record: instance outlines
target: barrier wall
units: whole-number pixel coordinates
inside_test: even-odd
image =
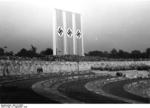
[[[70,72],[77,71],[78,69],[78,63],[76,62],[58,62],[40,61],[36,61],[32,60],[30,61],[8,60],[0,60],[0,76],[9,75],[17,75],[32,74],[36,74],[38,69],[42,67],[43,73],[47,73],[62,72]],[[103,61],[99,62],[79,62],[79,69],[80,71],[89,70],[91,69],[91,66],[97,67],[100,66],[108,66],[106,65],[115,66],[127,66],[133,64],[145,64],[150,65],[150,62],[148,61]]]
[[[15,60],[15,61],[4,60],[0,60],[0,76],[9,75],[17,75],[32,74],[36,74],[38,69],[41,69],[42,68],[43,73],[47,73],[62,72],[70,72],[77,71],[78,69],[78,64],[77,62],[56,62],[40,61],[19,61]],[[82,63],[84,62],[80,63],[79,64],[80,66],[79,67],[80,71],[86,70],[90,70],[91,66],[87,63]]]

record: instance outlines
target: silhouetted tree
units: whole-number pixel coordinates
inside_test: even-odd
[[[37,52],[37,48],[35,46],[31,45],[31,47],[29,51],[28,52],[28,57],[37,57],[38,56]]]
[[[110,57],[115,58],[117,58],[117,54],[118,54],[117,50],[114,48],[113,48],[110,53]]]
[[[120,58],[124,58],[124,54],[125,54],[123,50],[119,50],[118,53],[118,57]]]
[[[53,54],[53,50],[50,48],[48,48],[40,52],[40,55],[46,56],[51,55]]]
[[[103,52],[101,51],[90,51],[88,54],[88,55],[93,56],[103,56]]]
[[[32,44],[30,50],[28,50],[24,48],[21,49],[16,55],[16,56],[25,57],[39,57],[39,54],[37,52],[37,48],[34,46]]]
[[[37,48],[35,46],[31,45],[31,47],[30,51],[35,54],[36,54]]]
[[[137,58],[135,59],[140,58],[141,58],[141,52],[138,50],[133,50],[131,53],[131,58]]]
[[[0,56],[3,56],[4,54],[4,49],[2,48],[0,48]]]
[[[124,50],[124,54],[123,54],[125,59],[129,59],[130,57],[130,53],[125,51]]]
[[[118,57],[121,58],[126,58],[126,59],[130,58],[130,53],[122,50],[120,49],[118,52]]]
[[[9,56],[13,56],[14,55],[13,51],[8,51],[4,53],[6,54],[4,55]]]
[[[150,58],[150,48],[147,48],[145,52],[146,58]]]
[[[85,56],[89,56],[89,54],[88,53],[84,53]]]
[[[29,55],[29,51],[24,48],[20,50],[16,55],[17,56],[24,57],[28,57]]]
[[[109,52],[108,51],[104,51],[103,54],[103,56],[108,58],[109,56]]]

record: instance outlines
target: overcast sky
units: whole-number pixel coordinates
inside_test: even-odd
[[[148,47],[150,47],[150,0],[52,0],[0,0],[0,47],[7,46],[9,50],[17,51],[24,47],[25,48],[30,48],[31,43],[37,47],[39,51],[48,47],[52,47],[52,12],[53,8],[58,8],[81,13],[83,17],[83,26],[84,34],[85,50],[86,52],[90,50],[105,50],[109,51],[113,48],[119,49],[123,49],[127,51],[131,51],[132,50],[137,49],[142,51]]]

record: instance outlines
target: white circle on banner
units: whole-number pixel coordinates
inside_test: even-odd
[[[76,37],[80,39],[82,34],[81,35],[81,31],[78,29],[76,32]]]
[[[62,27],[60,25],[57,30],[58,35],[61,37],[63,36],[63,32],[64,32]]]
[[[67,36],[71,38],[73,35],[72,29],[70,28],[68,28],[67,31]]]

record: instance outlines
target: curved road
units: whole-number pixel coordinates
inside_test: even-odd
[[[32,91],[31,87],[34,83],[52,78],[53,77],[46,77],[38,78],[27,80],[18,81],[6,84],[5,87],[0,86],[0,103],[59,103],[57,102],[52,100],[41,96]],[[60,92],[68,96],[69,97],[71,97],[85,103],[125,103],[123,101],[107,97],[101,95],[97,95],[96,93],[88,91],[84,86],[89,80],[85,79],[83,79],[81,80],[69,82],[66,83],[61,85],[58,89]],[[131,99],[136,100],[142,103],[148,103],[149,101],[149,99],[140,97],[141,96],[136,96],[125,91],[124,92],[123,85],[134,81],[137,81],[138,79],[134,80],[124,81],[113,82],[106,85],[105,85],[103,89],[107,92],[115,95]],[[105,79],[109,77],[100,77],[100,79]],[[94,80],[96,79],[90,79],[90,81]]]
[[[131,80],[126,80],[114,82],[109,83],[105,85],[104,84],[103,90],[108,93],[119,96],[120,97],[121,97],[137,101],[140,103],[149,103],[150,101],[150,99],[148,98],[146,98],[132,94],[124,90],[124,88],[123,88],[125,84],[128,84],[135,81],[144,80],[148,80],[146,79],[135,79]]]
[[[103,95],[98,95],[95,93],[87,90],[84,86],[88,81],[89,80],[82,80],[78,81],[74,81],[66,83],[60,86],[58,90],[64,94],[68,96],[81,101],[81,102],[92,103],[126,103],[120,100],[114,99],[109,97],[101,96]],[[128,80],[113,82],[105,85],[103,88],[104,91],[114,95],[119,96],[124,98],[138,101],[140,103],[148,103],[150,102],[148,98],[144,98],[139,96],[134,95],[125,91],[123,88],[124,85],[130,83],[134,81],[138,81],[140,79],[136,79],[132,80]],[[102,79],[106,78],[104,77],[102,78],[100,79]]]
[[[49,77],[44,77],[42,78],[38,78],[27,80],[23,80],[10,83],[5,84],[5,86],[4,87],[0,86],[0,103],[58,103],[58,102],[51,100],[47,98],[41,96],[32,91],[31,87],[34,83],[44,80],[51,78]]]
[[[83,80],[74,81],[63,84],[58,88],[59,91],[64,94],[68,96],[69,97],[73,98],[82,102],[89,103],[126,103],[123,101],[119,100],[108,97],[102,96],[103,95],[98,95],[95,93],[87,90],[84,86],[88,81],[89,83],[89,80],[85,79],[84,80],[82,79]],[[104,79],[109,77],[101,77],[98,79]],[[94,80],[96,79],[92,79],[90,81]]]

